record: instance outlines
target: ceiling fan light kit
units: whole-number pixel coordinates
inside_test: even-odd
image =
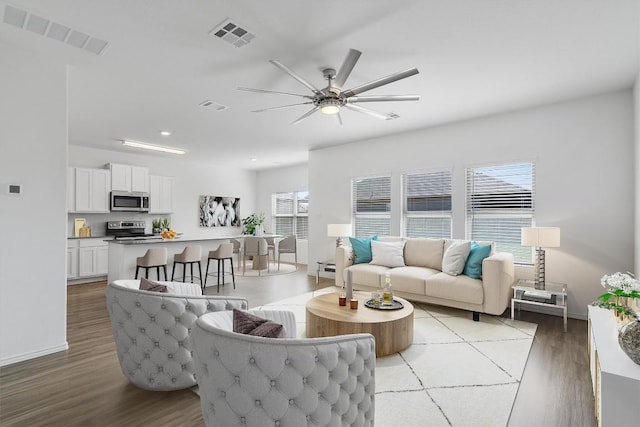
[[[313,108],[290,124],[297,124],[317,111],[329,115],[338,114],[343,106],[351,110],[366,114],[384,120],[388,120],[399,117],[395,113],[382,114],[370,109],[354,104],[368,102],[409,101],[416,101],[420,99],[419,95],[394,95],[356,96],[362,93],[420,73],[415,67],[375,80],[345,91],[342,90],[344,85],[360,57],[361,52],[351,48],[338,72],[332,68],[323,69],[323,76],[328,82],[327,87],[321,90],[286,66],[278,61],[270,60],[269,62],[293,78],[313,93],[309,95],[304,95],[260,89],[238,87],[239,90],[253,92],[274,94],[298,97],[304,100],[299,103],[256,110],[252,112],[262,112],[282,109],[304,105],[313,104]],[[338,115],[339,123],[343,123]]]

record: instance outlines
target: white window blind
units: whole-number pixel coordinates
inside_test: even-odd
[[[383,176],[381,177],[354,179],[352,182],[352,216],[353,232],[356,237],[386,236],[390,234],[391,190],[391,176]]]
[[[451,170],[436,171],[407,174],[403,175],[404,205],[403,226],[404,236],[411,237],[451,238],[451,219],[452,175]]]
[[[520,245],[521,227],[529,227],[533,225],[535,210],[535,165],[529,162],[503,165],[479,167],[467,169],[467,194],[466,198],[467,212],[467,237],[473,240],[487,240],[496,242],[496,251],[513,253],[516,262],[532,263],[532,248]]]
[[[279,234],[285,236],[294,234],[299,239],[308,239],[308,192],[304,191],[298,192],[288,192],[276,193],[272,195],[272,222],[275,234]]]

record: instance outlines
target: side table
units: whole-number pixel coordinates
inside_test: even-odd
[[[317,263],[316,280],[316,285],[320,284],[319,283],[320,273],[322,271],[332,272],[335,273],[335,261],[333,260],[327,260],[325,261],[318,261]]]
[[[515,304],[518,303],[518,310],[521,304],[526,304],[552,308],[562,310],[564,323],[564,331],[567,332],[567,285],[562,283],[546,282],[545,289],[536,289],[533,280],[528,280],[520,279],[512,286],[513,290],[513,296],[511,300],[511,318],[514,319]]]

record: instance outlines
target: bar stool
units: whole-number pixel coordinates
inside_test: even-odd
[[[193,283],[194,276],[193,273],[193,264],[197,263],[198,265],[199,279],[202,284],[201,263],[202,251],[202,247],[198,245],[194,246],[186,246],[182,252],[174,255],[174,260],[173,264],[171,281],[173,281],[175,272],[176,264],[183,264],[183,282],[187,281],[186,280],[186,267],[188,263],[190,265],[191,279],[191,283]]]
[[[217,279],[218,293],[220,290],[220,285],[221,269],[222,271],[222,285],[224,285],[224,280],[225,272],[224,261],[228,259],[231,264],[231,272],[234,290],[235,288],[235,279],[233,263],[234,243],[221,243],[217,249],[209,252],[208,256],[207,267],[205,275],[205,281],[203,287],[203,293],[206,286],[206,282],[209,275],[208,271],[209,269],[209,264],[212,259],[217,261]]]
[[[230,241],[233,245],[233,252],[236,256],[236,265],[240,266],[240,259],[242,247],[242,244],[240,240],[234,239],[230,239]]]
[[[161,280],[160,275],[160,267],[163,267],[164,275],[164,280],[168,280],[166,267],[167,265],[167,248],[149,248],[143,257],[137,257],[136,262],[136,266],[135,279],[138,279],[139,268],[145,268],[145,278],[148,278],[148,274],[149,268],[156,268],[157,274],[157,280]]]

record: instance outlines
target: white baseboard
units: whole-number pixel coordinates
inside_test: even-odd
[[[27,360],[39,357],[58,352],[68,350],[69,347],[67,341],[62,345],[52,347],[34,352],[26,353],[21,354],[2,359],[0,359],[0,366],[4,366]]]

